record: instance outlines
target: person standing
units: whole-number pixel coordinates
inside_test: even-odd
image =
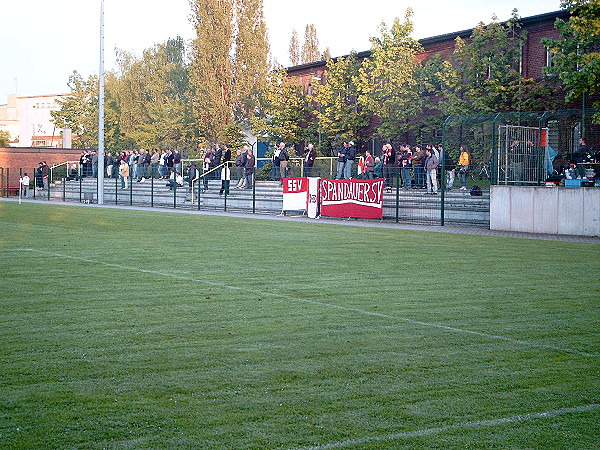
[[[336,179],[342,179],[344,175],[344,169],[346,161],[347,142],[344,142],[342,148],[338,151],[337,156],[338,156],[337,169]]]
[[[226,146],[228,145],[224,145],[224,149],[222,161],[224,163],[230,162],[232,154],[230,149]]]
[[[167,152],[165,159],[166,164],[166,168],[165,179],[168,179],[173,171],[174,165],[174,156],[173,152],[169,149]]]
[[[42,178],[44,182],[42,185],[43,187],[44,185],[49,188],[48,180],[49,174],[49,166],[46,161],[43,161],[41,169],[42,174]]]
[[[316,159],[317,154],[312,143],[307,146],[305,151],[304,162],[304,172],[306,177],[312,177],[312,172],[313,166]]]
[[[144,182],[145,180],[150,160],[150,156],[145,149],[141,149],[138,155],[137,176],[137,182]]]
[[[105,156],[105,160],[106,176],[111,179],[114,163],[115,165],[115,158],[113,157],[111,152],[107,152]]]
[[[244,167],[245,167],[247,151],[248,147],[244,145],[243,150],[245,151],[237,150],[236,153],[235,165],[236,169],[236,175],[238,179],[238,184],[234,187],[239,189],[243,188],[245,184]]]
[[[160,157],[161,156],[156,148],[152,150],[152,154],[150,158],[150,170],[149,177],[151,178],[155,178],[156,174],[159,169]]]
[[[402,180],[404,189],[410,189],[412,184],[411,165],[410,161],[412,156],[412,153],[408,144],[406,144],[400,147],[400,153],[398,159],[398,165],[401,169]]]
[[[98,156],[97,151],[93,150],[91,154],[92,175],[92,177],[97,178],[98,176]]]
[[[289,155],[286,147],[284,142],[281,142],[280,145],[279,162],[280,160],[280,181],[282,186],[283,184],[283,178],[286,178],[288,176],[287,172],[289,159]]]
[[[231,173],[230,169],[229,164],[225,163],[222,168],[221,171],[221,188],[219,194],[219,195],[223,195],[224,191],[226,196],[229,195],[230,181],[231,177]]]
[[[173,170],[181,175],[182,171],[182,163],[181,161],[182,157],[180,152],[177,148],[173,154]]]
[[[43,162],[39,162],[39,164],[35,172],[35,187],[38,189],[44,189],[43,165]]]
[[[431,147],[426,150],[426,157],[425,164],[427,187],[427,194],[434,195],[438,194],[437,175],[437,168],[439,164],[439,160]]]
[[[206,191],[210,188],[209,187],[208,182],[210,174],[208,174],[212,167],[213,158],[212,157],[212,153],[211,149],[208,149],[205,154],[204,156],[203,163],[203,190]]]
[[[380,158],[375,156],[375,160],[374,175],[375,178],[383,178],[383,164]]]
[[[120,160],[119,172],[119,176],[121,180],[121,189],[127,189],[127,181],[129,177],[130,173],[129,167],[128,163],[124,160]]]
[[[346,151],[346,161],[344,167],[344,176],[346,179],[350,179],[352,174],[352,166],[356,158],[356,149],[353,141],[349,141]]]
[[[374,177],[374,173],[375,161],[372,155],[370,150],[366,150],[365,157],[365,178],[368,179],[373,179]]]
[[[246,182],[246,189],[252,189],[253,185],[253,179],[255,163],[255,158],[252,149],[248,147],[244,147],[248,149],[247,150],[246,163],[245,161],[244,171]]]
[[[471,156],[468,150],[464,146],[460,146],[460,154],[458,163],[459,169],[458,176],[461,182],[461,190],[467,190],[467,177],[469,169],[471,162]]]
[[[28,173],[24,173],[22,177],[21,176],[19,180],[20,188],[20,193],[21,197],[26,198],[28,197],[28,193],[30,181],[30,176],[29,178]]]
[[[415,182],[413,188],[419,189],[423,189],[425,186],[425,166],[426,154],[420,145],[415,145],[415,151],[412,156],[411,159],[413,167],[414,175]]]
[[[395,152],[391,144],[388,143],[383,146],[383,176],[385,179],[385,186],[390,188],[393,184],[394,171],[395,157]]]
[[[188,184],[191,189],[194,180],[196,179],[197,175],[197,168],[194,162],[192,161],[188,167],[186,171],[186,177],[184,177],[184,181],[187,181]]]

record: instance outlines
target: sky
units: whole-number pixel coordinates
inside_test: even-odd
[[[414,37],[420,39],[473,28],[480,22],[489,23],[494,14],[501,21],[509,19],[515,7],[522,18],[560,10],[560,0],[370,0],[366,2],[352,2],[348,0],[303,0],[297,3],[287,0],[263,0],[265,18],[269,34],[272,57],[285,66],[289,65],[288,49],[292,31],[296,30],[302,42],[307,23],[315,25],[322,52],[328,47],[332,56],[341,56],[370,49],[370,37],[379,35],[380,25],[384,20],[389,27],[396,16],[403,20],[407,8],[413,8]],[[75,69],[86,78],[90,75],[99,73],[100,61],[100,0],[3,0],[0,30],[0,104],[6,104],[8,93],[29,96],[68,93],[68,79]],[[143,50],[178,35],[187,40],[193,38],[194,30],[189,20],[190,12],[189,0],[150,1],[146,0],[104,0],[104,55],[106,72],[116,69],[115,48],[141,55]]]

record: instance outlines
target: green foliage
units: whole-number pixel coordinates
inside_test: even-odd
[[[369,124],[369,118],[358,103],[357,79],[359,75],[360,64],[355,53],[345,58],[331,59],[327,61],[327,70],[324,76],[326,76],[324,84],[320,84],[318,80],[313,80],[314,90],[313,100],[319,105],[316,112],[318,131],[331,140],[334,146],[339,146],[344,141],[358,139],[366,126]]]
[[[566,99],[571,100],[586,95],[592,95],[600,93],[600,0],[568,0],[562,2],[562,6],[572,14],[567,22],[558,18],[555,25],[562,35],[560,40],[544,39],[543,44],[547,46],[552,53],[552,66],[545,69],[547,74],[558,76],[563,83],[567,91]],[[600,123],[600,114],[594,117],[594,123]],[[593,106],[600,108],[600,101]]]
[[[495,21],[485,26],[482,22],[474,29],[468,42],[457,37],[455,55],[455,66],[461,80],[458,96],[471,111],[479,113],[520,109],[519,103],[518,84],[522,77],[520,73],[520,52],[526,38],[526,32],[521,30],[518,14],[513,10],[513,18],[505,25]]]
[[[240,149],[244,146],[248,144],[247,138],[241,125],[237,123],[232,123],[225,128],[220,136],[220,142],[228,146],[233,151]]]
[[[10,142],[10,133],[4,130],[0,130],[0,147],[8,147],[8,146]]]
[[[236,3],[237,31],[235,43],[235,58],[233,66],[233,110],[236,123],[248,128],[255,115],[260,113],[260,95],[264,88],[269,70],[268,56],[269,48],[266,25],[263,14],[262,0],[238,0]]]
[[[98,146],[98,77],[95,75],[89,76],[86,81],[76,70],[69,78],[68,86],[71,90],[71,95],[57,100],[57,104],[62,108],[57,111],[50,112],[57,129],[67,128],[71,128],[73,135],[73,142],[75,147],[84,148],[93,148]]]
[[[253,129],[256,135],[268,141],[283,140],[287,142],[299,143],[308,140],[313,140],[316,133],[315,108],[310,98],[304,91],[303,86],[290,82],[287,77],[287,72],[284,68],[270,72],[261,101],[261,107],[263,114],[254,118],[253,123]]]
[[[234,11],[233,0],[194,0],[190,2],[192,9],[192,19],[196,32],[196,37],[192,44],[191,80],[193,91],[193,112],[199,133],[206,141],[216,141],[223,130],[233,119],[233,74],[232,61],[230,56],[234,38],[233,30],[234,18]]]
[[[358,93],[358,103],[368,112],[381,119],[376,131],[383,137],[395,137],[411,129],[410,121],[418,115],[421,111],[416,84],[415,75],[419,65],[416,56],[422,49],[421,45],[411,35],[413,31],[412,16],[412,10],[408,8],[403,24],[397,17],[389,30],[383,22],[380,29],[381,36],[372,38],[372,55],[370,59],[364,59],[357,81]]]
[[[156,45],[144,51],[142,59],[125,52],[117,52],[121,75],[108,85],[113,86],[109,91],[108,99],[114,101],[114,106],[118,111],[121,130],[130,140],[143,147],[150,148],[161,147],[165,148],[186,147],[192,145],[195,136],[190,107],[190,90],[188,72],[185,62],[185,45],[182,38],[178,37]]]

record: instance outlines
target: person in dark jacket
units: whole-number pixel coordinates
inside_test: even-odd
[[[247,150],[246,161],[244,168],[244,172],[246,181],[246,189],[252,189],[252,187],[255,163],[255,158],[252,149],[248,147],[243,147]]]
[[[344,178],[350,179],[352,174],[352,166],[356,158],[356,149],[352,140],[347,143],[346,154],[346,161],[344,167]]]
[[[304,160],[304,172],[306,177],[311,177],[314,163],[317,156],[317,153],[315,149],[313,144],[308,144],[308,145],[305,151]]]

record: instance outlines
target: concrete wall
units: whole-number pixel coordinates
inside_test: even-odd
[[[533,233],[592,236],[600,236],[600,188],[525,187],[519,186],[492,186],[490,198],[490,230],[515,231]]]

